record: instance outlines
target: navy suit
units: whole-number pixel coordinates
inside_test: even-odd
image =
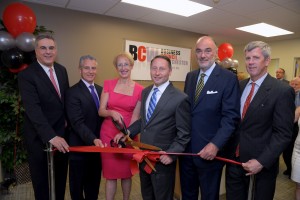
[[[229,140],[233,133],[239,120],[240,95],[239,91],[238,82],[236,75],[216,64],[201,92],[198,101],[194,103],[195,92],[200,69],[188,73],[186,78],[184,92],[188,94],[189,98],[192,103],[191,117],[192,117],[191,139],[186,152],[198,153],[210,142],[216,145],[219,150],[219,155],[224,156],[226,143]],[[219,188],[222,171],[223,163],[214,160],[210,162],[199,157],[191,157],[185,156],[180,159],[180,172],[181,178],[182,200],[189,200],[198,199],[199,187],[200,185],[201,193],[201,197],[206,200],[211,199],[219,199]]]
[[[61,98],[60,98],[48,76],[38,62],[34,62],[26,69],[18,74],[18,82],[22,100],[25,110],[24,135],[25,144],[28,151],[28,159],[32,182],[35,194],[35,199],[47,200],[49,198],[48,181],[48,175],[47,155],[44,150],[47,143],[56,136],[59,136],[67,139],[68,137],[65,125],[66,125],[66,119],[64,111],[64,104],[65,92],[69,85],[67,73],[66,69],[62,66],[54,62],[54,68],[58,81],[60,90]],[[54,158],[55,168],[56,200],[64,199],[68,162],[67,154],[56,152]]]
[[[240,154],[239,159],[242,162],[246,162],[251,159],[255,159],[264,167],[260,172],[256,174],[255,187],[255,200],[269,200],[273,199],[275,190],[276,178],[278,173],[279,163],[279,156],[287,146],[291,140],[293,131],[293,123],[295,115],[294,95],[294,91],[289,85],[277,80],[269,75],[267,75],[252,100],[243,119],[240,123],[236,131],[235,144],[231,156],[233,159],[234,155],[234,151],[239,143]],[[226,168],[226,197],[230,200],[242,200],[247,199],[247,196],[249,184],[249,176],[245,176],[246,172],[239,166],[228,164]],[[241,91],[243,91],[250,79],[247,79],[240,82]]]
[[[72,127],[70,132],[69,143],[70,146],[88,146],[93,145],[94,139],[100,138],[100,129],[103,119],[103,118],[98,115],[98,110],[90,92],[90,91],[82,80],[81,80],[66,92],[66,108],[68,119]],[[100,153],[79,153],[70,153],[69,159],[70,159],[69,175],[71,196],[73,200],[79,200],[84,199],[83,193],[86,199],[94,200],[98,199],[101,176],[101,166]],[[101,86],[94,84],[96,90],[99,97],[100,97],[102,90]]]

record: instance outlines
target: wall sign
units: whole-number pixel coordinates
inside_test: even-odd
[[[157,55],[163,54],[167,56],[171,59],[172,65],[172,73],[170,77],[170,81],[185,81],[186,75],[190,70],[191,66],[191,49],[155,44],[126,40],[125,46],[125,50],[133,55],[135,61],[133,69],[131,73],[131,78],[134,80],[151,80],[150,73],[150,63],[153,58]]]

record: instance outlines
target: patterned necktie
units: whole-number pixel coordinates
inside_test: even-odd
[[[250,83],[252,84],[251,90],[250,91],[247,97],[243,107],[242,115],[242,119],[243,119],[246,113],[249,106],[254,92],[255,86],[255,82]]]
[[[50,79],[52,83],[55,88],[55,89],[57,92],[60,97],[60,93],[56,82],[54,78],[53,71],[53,70],[51,67],[49,70],[50,75]]]
[[[146,118],[146,122],[148,122],[150,118],[153,113],[154,110],[156,106],[156,101],[157,99],[156,94],[158,90],[158,88],[154,88],[154,90],[151,97],[149,104]]]
[[[99,109],[99,100],[94,90],[94,86],[92,85],[89,86],[89,87],[91,91],[91,94],[93,98],[97,108],[98,111]]]
[[[250,83],[252,84],[251,90],[250,91],[248,95],[244,104],[242,114],[241,119],[243,119],[246,113],[249,106],[254,92],[255,86],[255,82]],[[240,147],[239,143],[238,145],[235,152],[235,156],[238,157],[239,157],[240,153],[239,154]]]
[[[202,73],[201,72],[200,79],[197,84],[195,94],[194,103],[195,103],[197,102],[200,95],[200,93],[204,86],[204,79],[205,75],[206,74]]]

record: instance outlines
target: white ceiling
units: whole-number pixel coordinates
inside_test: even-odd
[[[197,33],[206,34],[212,36],[219,43],[228,42],[232,44],[244,44],[252,40],[262,40],[267,42],[291,39],[300,38],[300,0],[219,0],[219,3],[214,3],[215,0],[192,0],[214,8],[187,18],[177,15],[167,13],[119,2],[121,0],[24,0],[24,1],[43,4],[51,6],[55,6],[64,8],[115,17],[142,22],[189,31]],[[241,26],[251,25],[259,22],[264,22],[287,30],[295,33],[294,34],[269,38],[263,37],[234,29]]]

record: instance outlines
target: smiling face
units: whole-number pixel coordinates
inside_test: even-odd
[[[37,43],[35,50],[37,60],[42,64],[49,67],[52,67],[57,55],[57,51],[55,42],[53,40],[46,38],[39,40]]]
[[[270,61],[270,57],[265,58],[263,54],[261,49],[257,47],[258,48],[255,48],[250,51],[245,51],[245,59],[247,72],[248,72],[250,76],[252,81],[255,81],[262,77],[266,72],[267,74],[267,66],[269,65]]]
[[[94,80],[96,76],[97,70],[97,62],[94,60],[89,59],[85,59],[81,64],[80,69],[81,78],[88,82],[89,84],[93,84]]]
[[[205,71],[212,66],[215,61],[217,54],[217,49],[216,45],[212,39],[209,37],[205,36],[203,37],[202,37],[197,41],[195,49],[196,58],[198,63],[199,68]]]
[[[168,61],[162,58],[156,58],[151,62],[150,71],[151,78],[153,81],[155,86],[157,86],[157,87],[168,81],[172,71],[172,69],[169,65]]]
[[[130,78],[131,74],[131,69],[132,71],[133,66],[130,62],[128,58],[124,56],[119,56],[116,61],[116,68],[119,74],[120,78],[127,79],[125,78]]]

